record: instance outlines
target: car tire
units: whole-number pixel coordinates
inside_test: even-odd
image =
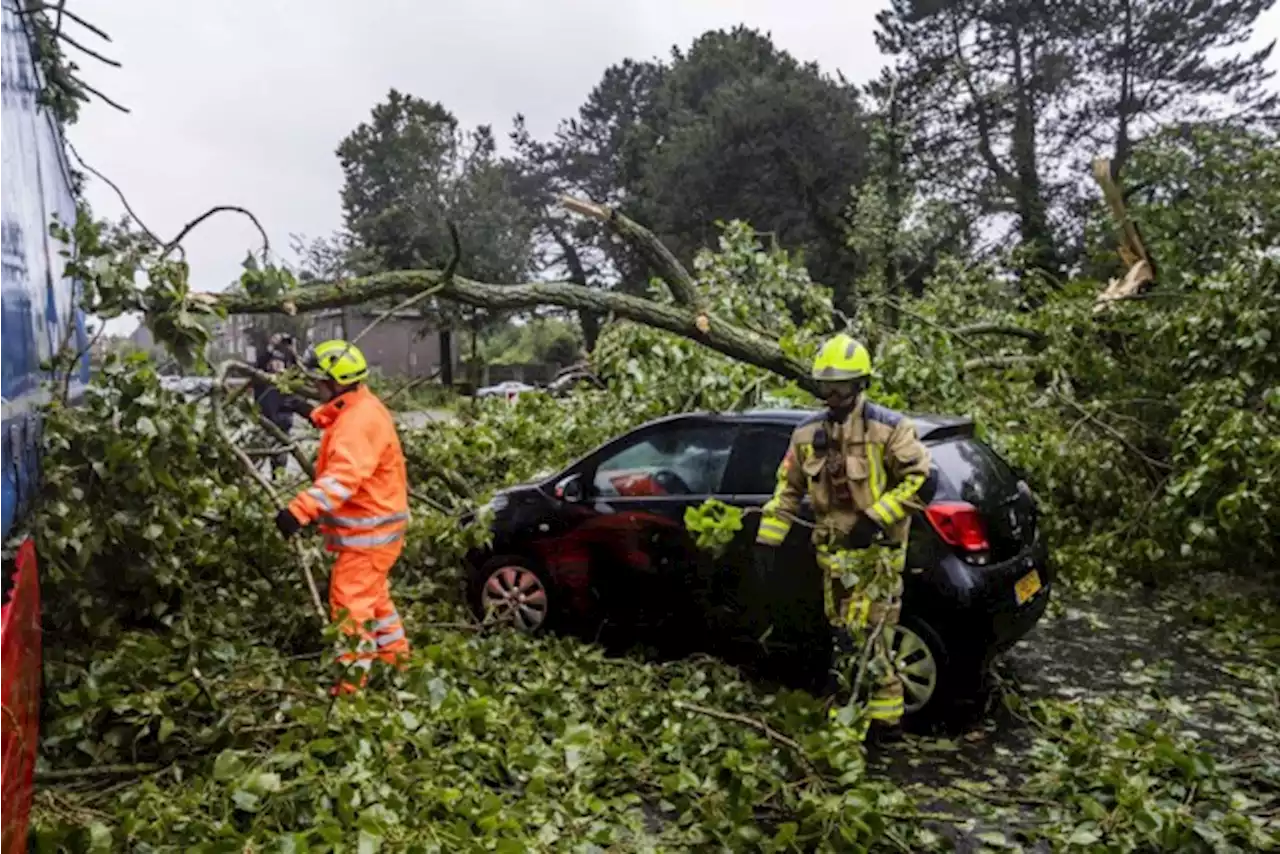
[[[531,635],[539,635],[552,629],[561,622],[563,607],[562,600],[547,571],[529,558],[515,555],[500,555],[489,559],[471,572],[468,585],[468,602],[477,619],[486,620],[491,608],[505,608],[505,613],[499,613],[498,619],[515,629]]]
[[[916,614],[903,614],[894,632],[891,648],[903,686],[906,721],[913,727],[927,727],[941,720],[960,696],[959,690],[965,682],[955,670],[956,665],[942,636],[926,619]]]

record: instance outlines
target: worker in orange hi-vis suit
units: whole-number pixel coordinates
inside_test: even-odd
[[[388,576],[401,551],[409,517],[406,464],[391,413],[363,382],[370,372],[364,355],[354,346],[338,339],[319,344],[304,358],[304,367],[314,374],[327,402],[308,413],[312,422],[323,430],[313,484],[296,496],[277,516],[277,524],[285,538],[293,535],[307,525],[318,521],[328,549],[336,553],[328,591],[334,620],[346,615],[341,627],[348,636],[359,636],[355,652],[344,648],[338,660],[347,666],[344,676],[333,689],[334,695],[353,693],[365,685],[374,658],[402,667],[410,652],[405,630],[389,592]]]

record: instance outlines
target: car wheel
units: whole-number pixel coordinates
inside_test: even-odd
[[[526,558],[515,556],[499,556],[491,559],[472,574],[469,592],[470,606],[479,619],[493,619],[524,633],[537,634],[546,631],[556,621],[558,605],[554,589],[546,572]]]
[[[916,615],[903,615],[899,624],[892,629],[890,651],[903,686],[905,714],[915,720],[931,719],[950,699],[952,680],[948,671],[949,656],[940,635],[925,621]]]

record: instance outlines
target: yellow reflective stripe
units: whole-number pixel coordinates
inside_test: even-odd
[[[889,721],[896,721],[902,718],[904,713],[904,702],[901,698],[893,699],[873,699],[868,702],[868,717],[874,720]]]
[[[773,545],[784,541],[791,527],[789,522],[775,517],[764,517],[760,524],[757,537],[757,542]]]
[[[873,501],[878,500],[883,492],[885,481],[883,462],[883,446],[875,443],[866,443],[867,457],[870,473],[870,487]]]
[[[883,526],[889,526],[898,520],[893,518],[882,502],[870,506],[869,512],[879,520]]]
[[[871,603],[870,597],[860,596],[850,597],[846,611],[845,622],[850,628],[866,626],[869,621],[869,614]]]

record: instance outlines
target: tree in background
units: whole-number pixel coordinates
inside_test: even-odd
[[[490,281],[509,282],[520,280],[531,265],[531,216],[515,193],[518,175],[512,163],[499,159],[491,129],[484,125],[469,133],[462,131],[456,118],[444,106],[391,90],[386,101],[375,106],[369,122],[363,123],[344,139],[337,150],[344,174],[342,200],[345,222],[358,247],[368,251],[383,269],[444,268],[454,251],[445,221],[455,222],[463,242],[458,274]],[[452,329],[465,318],[473,328],[473,339],[481,317],[436,305],[429,314],[441,330],[441,382],[452,384]]]
[[[650,227],[682,259],[689,262],[699,248],[718,240],[717,222],[744,218],[791,250],[801,250],[815,278],[845,288],[858,270],[857,258],[846,248],[844,212],[850,187],[864,180],[866,136],[856,88],[778,49],[767,35],[740,26],[732,31],[708,31],[686,51],[675,49],[667,62],[624,62],[608,68],[575,117],[563,122],[550,142],[535,143],[517,126],[517,146],[529,171],[538,175],[547,192],[566,192],[613,205]],[[582,270],[611,278],[627,292],[642,293],[648,285],[648,265],[592,222],[561,232],[591,249]]]
[[[878,43],[899,65],[928,118],[927,149],[943,176],[958,163],[964,171],[941,185],[947,196],[970,207],[976,222],[1011,215],[1028,267],[1059,276],[1079,246],[1080,206],[1087,158],[1106,153],[1117,170],[1125,165],[1137,139],[1170,118],[1248,118],[1275,103],[1261,88],[1269,75],[1262,66],[1271,47],[1245,56],[1233,50],[1249,37],[1258,16],[1273,1],[1083,0],[1049,6],[1039,0],[972,0],[947,4],[930,0],[895,0],[879,17]]]

